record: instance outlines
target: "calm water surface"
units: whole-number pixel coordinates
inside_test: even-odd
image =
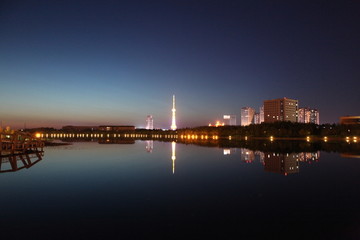
[[[152,237],[171,239],[175,238],[194,239],[203,239],[211,237],[215,239],[360,239],[360,158],[343,158],[337,153],[329,153],[325,152],[286,154],[254,152],[246,149],[227,149],[204,147],[167,142],[154,142],[138,141],[134,144],[121,144],[75,143],[69,146],[47,147],[43,159],[30,168],[0,174],[1,203],[1,236],[17,238],[32,237],[55,239],[102,239],[112,237],[127,239],[148,239]],[[3,158],[2,170],[9,168],[10,164]]]

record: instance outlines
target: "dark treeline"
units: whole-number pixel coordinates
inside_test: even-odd
[[[321,125],[305,123],[279,122],[272,123],[252,124],[248,126],[233,126],[211,127],[206,126],[202,127],[179,129],[178,132],[179,134],[190,135],[194,134],[201,135],[217,135],[220,137],[234,136],[233,137],[239,136],[260,137],[292,137],[296,138],[300,137],[315,136],[343,137],[348,136],[360,136],[360,125],[351,125],[329,124],[325,124]]]
[[[271,136],[282,138],[306,138],[307,136],[314,137],[333,137],[360,136],[360,124],[349,125],[333,124],[325,124],[319,125],[306,123],[280,122],[270,123],[252,124],[248,126],[227,126],[215,127],[203,126],[199,127],[178,129],[177,131],[157,129],[152,130],[140,129],[136,129],[132,131],[121,131],[111,132],[87,129],[79,132],[82,133],[115,133],[140,134],[163,135],[209,135],[207,136],[215,135],[221,138],[227,138],[230,136],[235,137],[246,137],[244,136],[252,137],[267,138]],[[65,131],[61,129],[60,130],[52,128],[35,128],[33,129],[27,129],[24,131],[31,132],[56,133],[72,133],[75,131]]]

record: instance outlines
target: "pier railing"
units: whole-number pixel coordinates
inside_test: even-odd
[[[1,131],[0,134],[0,156],[12,155],[17,154],[23,154],[28,152],[43,151],[44,143],[41,139],[32,136],[31,134],[27,133],[12,131]]]

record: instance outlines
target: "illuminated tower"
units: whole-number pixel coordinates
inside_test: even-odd
[[[176,143],[174,140],[172,143],[172,158],[171,156],[172,162],[172,172],[174,175],[175,171],[175,167],[176,153]]]
[[[154,129],[153,124],[153,119],[152,115],[148,115],[146,121],[146,129],[150,130]]]
[[[241,110],[241,126],[247,126],[253,123],[254,119],[255,111],[253,108],[249,107],[243,107]]]
[[[260,117],[260,122],[259,123],[265,122],[264,121],[264,106],[261,106],[260,109],[260,113],[259,111]]]
[[[176,122],[176,115],[175,100],[175,95],[173,95],[173,100],[172,115],[172,119],[171,130],[175,130],[177,129]]]

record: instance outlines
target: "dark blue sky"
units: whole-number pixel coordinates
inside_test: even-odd
[[[1,94],[0,118],[4,125],[22,126],[25,121],[28,127],[100,124],[133,124],[140,127],[145,125],[146,114],[153,114],[155,127],[169,128],[171,121],[171,104],[172,94],[176,94],[177,101],[178,127],[205,125],[221,118],[223,114],[237,114],[239,120],[241,107],[250,106],[258,110],[264,100],[283,97],[298,99],[300,107],[307,106],[320,109],[320,122],[338,122],[341,115],[360,115],[360,47],[360,1],[350,1],[173,1],[56,1],[46,0],[19,1],[13,0],[0,3],[0,72]]]

